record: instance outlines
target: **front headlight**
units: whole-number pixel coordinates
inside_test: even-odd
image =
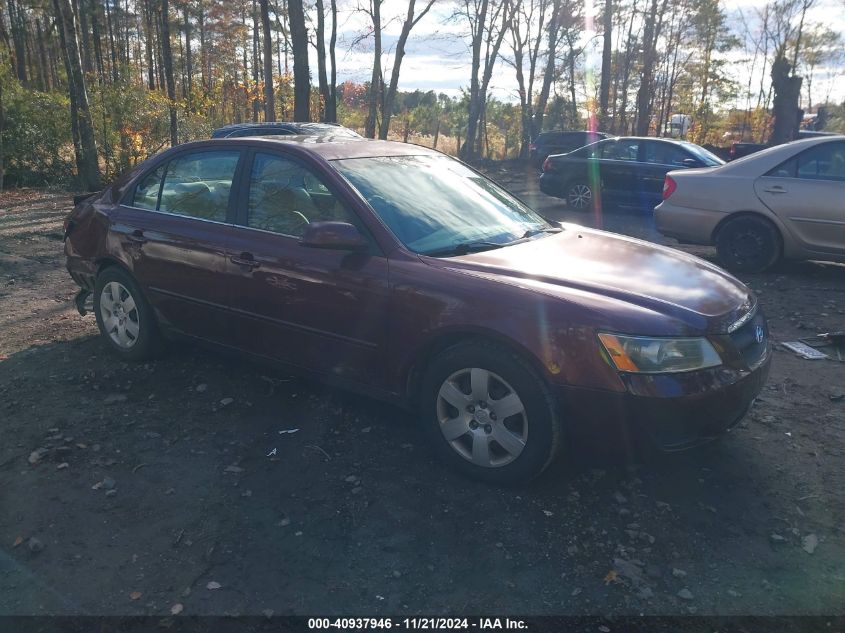
[[[690,338],[671,338],[627,336],[600,332],[599,338],[611,362],[620,371],[636,373],[671,373],[692,371],[722,365],[722,360],[708,339],[702,337]]]

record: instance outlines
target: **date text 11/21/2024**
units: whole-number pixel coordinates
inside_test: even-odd
[[[466,618],[426,617],[398,618],[382,617],[376,618],[355,617],[351,618],[309,618],[307,627],[311,630],[328,630],[332,629],[365,630],[392,629],[421,630],[470,630],[474,629],[492,631],[517,630],[527,629],[528,625],[522,619],[500,618]]]

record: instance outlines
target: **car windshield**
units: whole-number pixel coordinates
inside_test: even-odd
[[[683,145],[687,151],[688,151],[701,161],[707,166],[716,166],[725,164],[725,161],[709,151],[700,146],[693,143],[684,142]]]
[[[463,244],[483,242],[491,248],[517,240],[530,233],[552,228],[546,221],[521,202],[489,180],[454,159],[444,156],[419,155],[362,158],[335,160],[333,165],[364,197],[382,220],[404,245],[414,252],[425,254],[439,252]]]

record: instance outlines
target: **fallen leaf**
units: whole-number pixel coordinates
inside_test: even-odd
[[[172,615],[176,615],[180,614],[183,610],[184,608],[182,604],[180,603],[176,603],[171,607],[170,611]]]
[[[14,549],[15,548],[22,544],[24,542],[24,538],[22,536],[18,536],[15,540],[13,544]]]
[[[138,591],[133,591],[135,592],[130,593],[130,599],[134,601],[138,600],[142,597],[142,593]]]
[[[612,582],[618,581],[618,572],[615,570],[610,570],[604,578],[605,585],[609,585]]]
[[[547,510],[543,510],[543,512],[546,517],[550,517],[553,516],[554,513],[551,511]]]
[[[212,590],[220,589],[222,586],[221,584],[215,581],[209,581],[207,585],[207,589]]]

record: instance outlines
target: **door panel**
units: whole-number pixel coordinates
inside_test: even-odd
[[[620,203],[629,203],[637,199],[638,141],[622,139],[617,141],[609,141],[601,145],[601,158],[599,162],[602,186],[602,196],[610,201]]]
[[[789,229],[808,249],[823,253],[845,254],[845,150],[845,142],[839,141],[813,146],[792,159],[778,166],[755,182],[755,192],[762,202],[785,222]]]
[[[163,322],[187,334],[226,344],[233,343],[228,313],[232,300],[232,274],[238,271],[228,263],[228,243],[233,232],[233,225],[228,223],[234,212],[231,190],[243,152],[239,150],[202,150],[181,154],[143,176],[117,213],[113,233],[142,288]]]
[[[244,264],[238,264],[237,297],[240,345],[249,351],[364,384],[380,386],[384,383],[387,323],[389,300],[387,260],[379,255],[309,248],[300,245],[299,238],[308,222],[334,220],[359,224],[357,219],[313,171],[281,155],[260,152],[255,154],[249,172],[249,194],[243,198],[247,227],[239,227],[230,245],[230,254]]]

